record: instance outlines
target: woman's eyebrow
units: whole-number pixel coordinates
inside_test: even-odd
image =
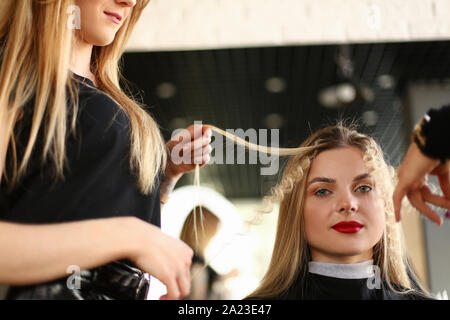
[[[336,183],[336,180],[331,178],[325,177],[314,177],[308,184],[308,186],[314,183],[320,182],[329,183],[331,184]],[[352,180],[354,181],[358,181],[366,179],[371,177],[369,173],[365,173],[357,176]]]
[[[359,175],[355,177],[353,181],[359,181],[367,178],[371,178],[370,174],[369,173],[365,173],[360,175]]]
[[[336,183],[336,180],[331,178],[323,177],[318,177],[314,178],[307,184],[310,185],[317,182],[323,182],[333,184],[331,183]]]

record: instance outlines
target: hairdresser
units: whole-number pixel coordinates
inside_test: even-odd
[[[209,160],[211,132],[205,128],[196,131],[191,125],[186,131],[190,133],[190,140],[164,142],[156,122],[131,96],[126,94],[119,85],[120,76],[119,63],[128,38],[149,0],[2,0],[0,10],[0,283],[11,286],[6,299],[145,299],[149,288],[149,273],[167,286],[166,299],[180,299],[190,292],[190,269],[193,252],[184,242],[161,233],[160,227],[160,208],[182,174],[194,169],[196,163],[203,167]],[[181,143],[183,152],[191,152],[191,162],[177,165],[170,156],[172,149]]]
[[[450,209],[450,137],[448,133],[450,122],[450,104],[439,109],[430,109],[416,126],[413,132],[411,144],[402,163],[398,170],[398,183],[394,192],[393,196],[396,218],[399,222],[401,218],[401,204],[402,200],[406,195],[412,205],[431,220],[440,226],[443,222],[442,217],[425,203],[429,203],[443,208]],[[434,194],[427,185],[427,180],[429,175],[437,176],[443,195]],[[446,211],[445,217],[450,218],[450,211]]]

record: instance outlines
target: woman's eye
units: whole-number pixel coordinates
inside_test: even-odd
[[[314,193],[316,194],[314,195],[320,196],[324,196],[328,195],[330,191],[326,189],[320,189]]]
[[[365,193],[370,192],[372,189],[372,187],[367,185],[363,185],[361,186],[360,186],[356,189],[359,191]]]

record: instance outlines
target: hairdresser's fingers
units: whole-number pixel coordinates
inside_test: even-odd
[[[204,167],[207,163],[208,164],[211,158],[212,157],[208,154],[209,155],[204,155],[203,157],[203,161],[200,165],[200,168]]]
[[[194,149],[201,148],[206,146],[210,144],[211,142],[211,136],[204,135],[200,137],[191,142],[192,145]]]
[[[206,145],[208,146],[204,147],[202,151],[203,155],[203,160],[204,164],[206,164],[210,161],[211,157],[212,147],[210,145]]]
[[[188,152],[189,154],[190,152],[191,160],[197,159],[205,155],[209,155],[212,151],[212,147],[207,140],[202,146],[200,146],[196,147],[194,142],[183,146],[183,155]],[[198,164],[199,162],[194,161],[191,163]],[[202,162],[201,160],[200,163]]]
[[[180,143],[184,144],[192,142],[192,141],[202,137],[202,136],[211,138],[212,134],[212,130],[201,125],[192,125],[187,128],[182,130],[172,137],[170,140],[172,144],[176,144]]]
[[[450,174],[446,176],[439,177],[439,181],[440,183],[441,189],[443,192],[443,193],[447,199],[450,199]]]
[[[182,298],[188,295],[190,292],[191,283],[190,278],[190,273],[188,268],[187,273],[186,273],[178,277],[177,282],[178,280],[178,285],[180,289],[181,298]]]
[[[196,149],[192,152],[191,153],[191,159],[199,159],[204,156],[209,155],[211,154],[212,150],[212,149],[211,145],[205,145],[207,146],[197,149]]]
[[[200,154],[204,156],[209,155],[211,154],[212,150],[212,149],[211,145],[207,145],[200,150],[202,151],[197,153]]]
[[[182,243],[177,253],[177,257],[172,263],[170,269],[170,277],[167,282],[170,286],[167,287],[167,294],[161,299],[178,299],[182,298],[187,295],[190,291],[190,270],[192,262],[193,250],[184,243],[180,242]]]
[[[193,164],[200,165],[200,167],[202,167],[207,164],[210,160],[210,156],[209,154],[205,154],[207,155],[200,156],[193,159]]]
[[[189,134],[191,138],[191,140],[194,140],[206,134],[210,136],[212,135],[212,130],[209,128],[200,124],[195,124],[190,126],[185,129]]]
[[[203,134],[207,136],[208,137],[212,137],[212,129],[206,127],[202,127],[204,128]]]
[[[212,151],[212,146],[209,144],[207,145],[204,147],[203,147],[202,151],[203,149],[203,153],[204,155],[206,154],[210,154]]]
[[[167,294],[159,298],[162,300],[172,300],[179,299],[180,297],[180,290],[178,286],[178,284],[175,278],[173,277],[166,277],[165,279],[161,279],[162,281],[165,285],[167,289]]]
[[[201,152],[202,149],[207,146],[210,145],[211,140],[210,136],[209,138],[205,137],[201,137],[201,138],[195,140],[191,142],[185,143],[182,148],[182,152],[184,153],[189,152],[192,154],[194,154],[200,152]]]
[[[202,163],[206,161],[207,162],[209,161],[212,150],[212,146],[208,145],[206,146],[200,150],[196,150],[192,155],[192,159],[195,161],[193,163],[197,164]],[[208,158],[207,159],[207,160],[204,159]]]
[[[427,175],[423,175],[414,179],[415,180],[410,180],[411,177],[406,173],[403,166],[403,170],[399,170],[398,175],[398,182],[393,194],[393,198],[394,210],[397,222],[401,221],[401,206],[403,198],[408,194],[408,199],[410,193],[414,192],[418,192],[422,186],[427,185]]]
[[[406,190],[403,185],[402,185],[399,183],[396,188],[393,194],[393,198],[394,210],[397,223],[398,222],[401,220],[401,206],[402,200],[406,195]]]
[[[428,187],[429,186],[423,186],[421,189],[422,196],[425,202],[427,202],[440,207],[450,209],[450,199],[446,199],[445,197],[435,194],[434,195]]]
[[[190,272],[192,261],[193,253],[192,249],[190,253],[190,254],[184,256],[184,259],[180,259],[178,262],[177,269],[177,284],[180,291],[180,298],[182,298],[188,295],[190,291],[191,287]]]
[[[450,199],[450,160],[448,160],[444,163],[442,163],[435,168],[434,169],[431,173],[433,175],[437,176],[438,178],[441,189],[444,195],[447,199]]]
[[[420,191],[416,190],[408,194],[408,198],[412,205],[423,214],[428,217],[431,221],[435,222],[438,226],[442,225],[442,219],[439,214],[433,211],[424,201],[422,195]]]
[[[448,162],[447,160],[446,168],[447,170],[439,174],[438,177],[441,189],[443,193],[447,199],[450,199],[450,168],[449,170],[450,164],[450,159]]]

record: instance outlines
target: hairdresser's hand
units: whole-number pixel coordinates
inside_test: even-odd
[[[181,240],[172,237],[165,234],[158,228],[148,223],[139,220],[133,231],[136,236],[135,254],[130,258],[138,267],[161,281],[167,288],[167,294],[160,298],[166,300],[180,299],[189,294],[191,281],[190,276],[190,270],[193,254],[193,250]]]
[[[411,143],[406,155],[401,165],[398,170],[398,183],[393,195],[393,200],[396,218],[399,222],[401,218],[401,203],[404,196],[407,196],[411,204],[423,214],[438,225],[442,225],[442,219],[439,214],[432,210],[426,203],[430,203],[440,207],[450,209],[450,162],[443,164],[438,160],[432,159],[424,155],[420,150],[415,143]],[[440,196],[432,193],[427,185],[427,174],[437,175],[441,188],[443,192],[444,196]]]
[[[169,160],[165,172],[165,176],[170,179],[179,179],[183,174],[194,170],[197,163],[201,167],[205,166],[209,161],[212,148],[210,145],[212,133],[211,129],[201,125],[191,125],[171,139],[166,145],[169,152]]]

